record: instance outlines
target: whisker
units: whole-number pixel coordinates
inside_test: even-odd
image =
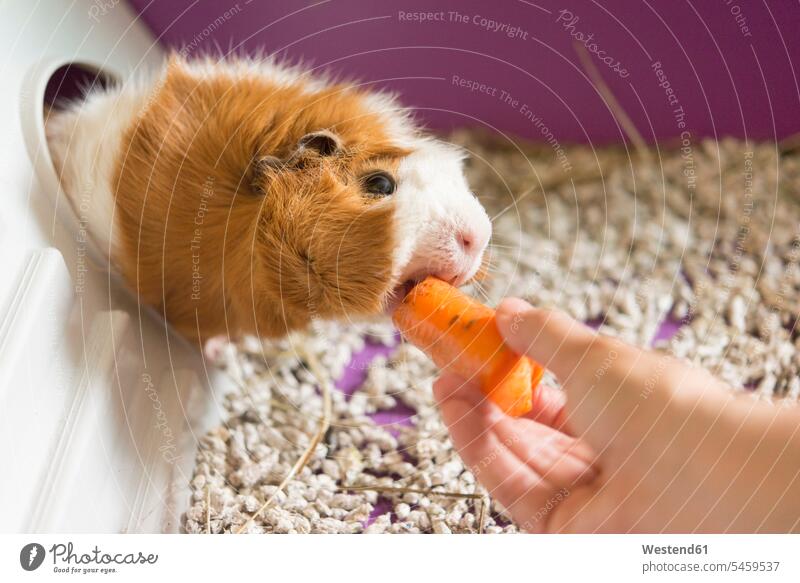
[[[486,302],[490,299],[487,293],[481,289],[475,288],[477,295],[482,301]]]
[[[505,270],[498,266],[491,266],[493,267],[487,269],[493,274],[505,274],[512,273],[511,271]]]
[[[488,300],[491,298],[481,282],[477,281],[474,281],[473,284],[474,287],[479,296],[481,296],[484,300]]]
[[[515,250],[520,248],[520,246],[518,245],[505,245],[498,243],[493,243],[489,246],[490,250],[491,248],[508,249],[513,249]]]

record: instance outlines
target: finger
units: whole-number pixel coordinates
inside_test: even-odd
[[[534,308],[522,300],[514,298],[507,298],[498,306],[496,320],[498,328],[506,343],[516,352],[527,355],[555,373],[562,381],[572,373],[577,363],[580,363],[590,345],[597,335],[592,329],[561,312]]]
[[[509,512],[516,521],[524,521],[553,495],[553,487],[530,467],[513,454],[497,435],[493,428],[499,420],[505,417],[496,406],[489,403],[482,403],[477,406],[466,400],[451,397],[441,402],[442,417],[449,430],[454,445],[464,462],[483,485]]]
[[[465,381],[460,377],[450,372],[444,371],[440,376],[433,384],[433,392],[435,400],[440,404],[445,401],[452,398],[457,398],[477,403],[481,400],[483,396],[478,387],[473,381]]]
[[[535,309],[518,299],[506,299],[498,309],[498,328],[512,349],[524,352],[552,370],[562,383],[567,400],[552,425],[581,436],[601,452],[623,423],[628,423],[633,412],[645,402],[640,396],[644,379],[652,373],[648,364],[652,359],[646,352],[618,340],[598,334],[563,313]],[[650,405],[657,399],[651,398]]]
[[[548,385],[541,384],[534,389],[532,410],[523,417],[552,427],[560,430],[565,431],[564,420],[564,409],[566,402],[566,396],[563,391]]]
[[[561,390],[545,385],[540,385],[535,390],[533,398],[532,409],[529,413],[525,414],[526,418],[563,430],[563,413],[565,402],[565,396]],[[434,398],[440,403],[449,398],[455,397],[463,399],[476,405],[488,399],[474,381],[465,381],[453,373],[445,371],[438,380],[433,383]]]
[[[532,412],[529,417],[517,419],[501,415],[493,428],[500,436],[502,442],[510,444],[513,452],[524,462],[529,462],[536,471],[543,474],[550,468],[552,462],[559,462],[556,477],[559,484],[573,480],[596,461],[596,455],[589,445],[533,419],[537,416]],[[458,398],[474,406],[480,405],[485,399],[473,383],[463,381],[457,376],[451,373],[444,373],[435,383],[433,389],[435,398],[440,405],[448,399]],[[558,396],[558,402],[562,401],[561,392],[551,386],[547,389]],[[537,448],[548,447],[546,452],[538,452]],[[593,476],[594,470],[587,472],[587,477]],[[559,453],[552,448],[561,448]]]
[[[494,429],[500,439],[522,462],[527,464],[538,474],[556,488],[569,488],[593,480],[597,472],[593,466],[594,458],[593,452],[586,444],[545,425],[526,419],[515,419],[504,417],[499,420]]]
[[[630,510],[625,503],[621,503],[621,497],[608,489],[608,485],[597,480],[591,483],[581,487],[573,489],[550,515],[547,524],[547,532],[562,533],[624,533],[629,532],[635,521],[629,516]]]
[[[600,486],[595,482],[569,491],[567,496],[546,518],[546,532],[555,533],[582,533],[594,531],[591,513],[591,507],[592,501],[597,499]]]

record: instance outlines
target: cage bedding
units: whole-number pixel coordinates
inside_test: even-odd
[[[656,148],[634,154],[621,147],[571,146],[567,171],[545,146],[499,140],[476,131],[461,131],[450,137],[470,152],[467,175],[494,220],[490,273],[472,291],[490,304],[507,295],[522,296],[538,306],[556,307],[626,341],[672,353],[707,368],[750,397],[794,404],[800,395],[800,336],[795,329],[800,308],[800,155],[773,143],[748,143],[729,139],[691,143],[688,149]],[[389,322],[345,325],[317,322],[309,333],[269,344],[249,337],[224,348],[219,363],[236,379],[239,388],[225,397],[223,422],[202,438],[198,446],[190,506],[182,521],[185,532],[319,533],[516,532],[517,528],[456,455],[432,400],[431,385],[437,371],[421,351],[398,342]],[[354,354],[361,352],[366,343],[386,348],[363,368],[366,378],[351,394],[332,390],[330,425],[304,466],[280,493],[277,489],[317,431],[324,406],[316,378],[302,355],[311,353],[331,379],[340,379]],[[558,386],[549,375],[543,381]]]

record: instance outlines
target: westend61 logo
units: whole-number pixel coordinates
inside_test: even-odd
[[[76,552],[72,541],[65,544],[59,543],[55,544],[46,551],[42,545],[37,543],[26,544],[20,551],[20,566],[27,571],[34,571],[42,565],[47,555],[51,556],[54,573],[87,574],[94,573],[105,574],[118,572],[117,565],[148,565],[155,564],[160,556],[156,554],[145,554],[141,552],[119,553],[110,553],[104,552],[96,545],[87,552]]]

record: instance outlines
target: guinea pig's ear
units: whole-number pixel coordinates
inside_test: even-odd
[[[300,154],[308,152],[313,152],[320,156],[330,156],[335,154],[340,151],[342,147],[341,140],[333,133],[327,130],[322,130],[309,133],[300,138],[297,148],[297,153]]]
[[[252,191],[258,194],[262,195],[266,194],[266,185],[270,179],[270,175],[274,174],[282,170],[285,166],[284,162],[278,158],[273,156],[265,156],[254,159],[251,164],[249,181]]]

